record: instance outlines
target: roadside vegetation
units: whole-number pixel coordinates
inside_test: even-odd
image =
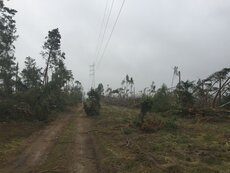
[[[221,117],[221,119],[217,114],[213,116],[197,116],[192,118],[187,116],[181,116],[171,113],[150,113],[146,116],[145,121],[139,129],[133,122],[140,113],[139,109],[132,109],[118,106],[102,105],[101,114],[95,121],[96,125],[95,132],[101,155],[100,162],[101,160],[102,172],[106,173],[110,172],[137,173],[141,172],[146,173],[152,172],[165,173],[220,173],[227,173],[230,169],[230,135],[230,127],[229,125],[230,121],[229,114]]]
[[[6,7],[4,1],[0,0],[0,168],[4,167],[8,162],[14,159],[16,155],[20,155],[29,143],[30,138],[46,126],[57,117],[59,111],[64,111],[67,107],[75,105],[81,102],[83,90],[81,83],[79,81],[75,81],[71,70],[67,69],[65,63],[66,55],[61,49],[61,35],[58,28],[50,30],[44,40],[44,42],[39,59],[44,60],[43,66],[39,67],[36,62],[36,59],[29,56],[25,58],[24,65],[22,69],[19,68],[19,64],[15,56],[15,48],[14,44],[18,37],[17,33],[16,22],[14,18],[17,12],[16,10]]]
[[[113,90],[108,88],[102,96],[102,107],[100,116],[95,119],[95,134],[99,144],[99,149],[102,154],[100,159],[102,167],[102,172],[135,172],[184,173],[224,173],[230,171],[230,135],[230,110],[230,101],[229,97],[230,89],[230,68],[225,68],[210,75],[207,79],[195,81],[179,81],[176,87],[169,88],[164,84],[157,90],[153,82],[150,89],[145,89],[138,95],[131,92],[131,84],[134,86],[133,78],[130,85],[126,75],[127,83],[123,88]]]
[[[95,89],[92,89],[87,93],[88,97],[84,103],[84,109],[87,115],[89,116],[93,116],[100,115],[100,106],[101,108],[100,101],[101,97],[100,88],[100,84],[99,87]]]
[[[4,123],[0,123],[0,168],[1,168],[7,164],[10,160],[14,159],[15,155],[17,155],[21,153],[25,147],[29,142],[29,137],[33,134],[39,130],[44,127],[44,123],[40,122],[13,122],[15,123],[10,122],[6,122]]]
[[[14,17],[17,11],[9,8],[4,5],[4,1],[0,1],[0,13],[1,17],[0,24],[1,29],[0,32],[0,103],[0,121],[10,121],[14,120],[21,121],[29,121],[33,120],[46,121],[50,113],[55,110],[63,110],[68,105],[76,104],[82,100],[82,91],[83,89],[79,81],[74,81],[72,71],[66,68],[65,63],[66,55],[61,49],[61,35],[58,28],[52,29],[45,38],[44,44],[43,44],[40,58],[44,60],[44,67],[38,67],[35,59],[29,56],[25,58],[25,63],[24,68],[20,71],[14,52],[15,48],[14,43],[19,36],[16,33],[16,22]]]

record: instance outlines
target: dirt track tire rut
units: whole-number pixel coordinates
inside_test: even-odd
[[[64,133],[68,129],[69,124],[74,124],[74,128],[72,128],[71,134],[71,141],[74,142],[69,143],[65,151],[60,151],[62,155],[67,155],[68,165],[62,164],[66,166],[64,172],[77,173],[95,173],[99,172],[98,160],[97,160],[95,147],[91,131],[92,126],[92,122],[90,118],[86,117],[83,112],[82,108],[74,108],[73,112],[63,115],[59,116],[56,120],[46,127],[39,132],[33,134],[32,138],[28,144],[23,152],[8,164],[4,169],[0,169],[0,173],[23,173],[44,172],[44,170],[41,170],[43,164],[51,162],[53,163],[49,158],[49,154],[51,154],[52,148],[58,145],[58,139],[61,138]],[[52,170],[46,170],[45,172],[50,171]],[[59,165],[55,165],[58,167]]]

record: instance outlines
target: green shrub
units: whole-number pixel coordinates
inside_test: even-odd
[[[164,83],[161,88],[158,89],[156,93],[153,97],[152,111],[157,112],[164,112],[168,111],[174,107],[175,107],[176,101],[174,95],[171,93],[169,91],[166,85]]]
[[[100,95],[96,90],[92,89],[87,93],[88,97],[87,99],[84,103],[84,109],[87,115],[92,116],[99,115],[100,113]]]
[[[165,128],[170,130],[171,129],[177,129],[177,127],[178,127],[176,122],[175,119],[170,119],[164,122],[164,126]]]
[[[155,112],[165,112],[171,110],[171,109],[176,107],[176,97],[170,92],[169,91],[166,85],[163,84],[161,88],[159,89],[158,90],[154,96],[148,96],[143,97],[142,101],[140,105],[141,109],[137,119],[134,122],[135,125],[141,127],[144,121],[144,119],[147,113],[152,111]]]
[[[147,113],[151,111],[152,107],[152,98],[150,97],[143,97],[142,101],[140,105],[140,109],[141,109],[139,114],[136,120],[134,120],[134,125],[137,126],[141,127],[144,121],[144,119]]]
[[[193,96],[195,86],[193,80],[192,82],[187,80],[188,81],[180,81],[182,82],[178,84],[176,88],[175,93],[176,94],[178,98],[178,102],[181,106],[182,109],[189,108],[193,107],[195,99],[194,94]]]
[[[4,99],[6,100],[2,100],[0,103],[0,110],[1,114],[0,115],[0,119],[1,121],[5,121],[12,118],[12,117],[16,115],[13,115],[13,113],[14,111],[13,110],[15,102],[14,101],[9,99]]]
[[[154,120],[150,120],[143,122],[142,126],[140,127],[141,131],[145,132],[146,133],[152,133],[157,131],[163,128],[164,126],[164,125],[161,120],[157,119],[152,119]]]
[[[32,117],[29,116],[31,115],[30,112],[31,109],[29,105],[24,102],[18,102],[18,101],[11,98],[10,99],[6,99],[2,101],[0,101],[0,121],[20,120],[24,120],[23,119],[28,120]]]

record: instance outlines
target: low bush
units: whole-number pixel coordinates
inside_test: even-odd
[[[174,97],[173,93],[169,92],[169,90],[166,85],[163,84],[157,91],[155,95],[154,94],[152,101],[153,99],[152,107],[152,111],[155,112],[165,112],[170,110],[176,107],[176,100],[177,102],[175,95]]]
[[[28,90],[21,92],[14,93],[14,94],[9,97],[1,98],[0,103],[0,121],[21,120],[32,121],[34,120],[45,121],[49,118],[49,114],[53,111],[63,111],[67,105],[73,105],[79,103],[81,100],[81,93],[77,93],[75,92],[72,96],[72,93],[63,91],[54,87],[54,86],[48,84],[47,86],[40,88],[32,88]]]
[[[148,112],[150,112],[152,108],[152,98],[150,97],[143,97],[142,101],[140,105],[141,109],[139,114],[137,118],[137,119],[134,120],[134,125],[139,126],[137,127],[141,127],[144,121],[144,119]]]
[[[86,113],[88,116],[92,116],[99,115],[100,113],[100,95],[96,90],[92,89],[87,93],[88,97],[84,103],[84,109]]]
[[[151,133],[155,132],[159,130],[170,130],[174,129],[173,130],[177,129],[178,126],[175,119],[166,119],[166,120],[155,117],[154,118],[150,118],[144,122],[143,123],[141,127],[140,126],[141,131],[145,132],[146,133]]]

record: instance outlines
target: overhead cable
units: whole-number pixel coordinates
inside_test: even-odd
[[[114,4],[114,0],[112,0],[112,4],[111,4],[109,12],[106,23],[102,37],[101,42],[99,44],[98,50],[96,55],[96,59],[95,62],[96,62],[98,58],[103,45],[104,40],[105,36],[108,26],[112,11]]]
[[[100,28],[99,35],[97,42],[96,50],[95,51],[94,55],[96,55],[98,51],[101,38],[104,24],[105,23],[106,15],[108,8],[109,2],[108,4],[109,0],[106,0],[106,5],[104,11],[103,17]]]
[[[102,52],[102,54],[98,62],[98,66],[99,66],[102,59],[103,58],[107,48],[114,32],[116,26],[118,21],[124,5],[125,4],[125,0],[123,0],[122,4],[119,10],[119,12],[116,19],[111,32],[108,39]]]

